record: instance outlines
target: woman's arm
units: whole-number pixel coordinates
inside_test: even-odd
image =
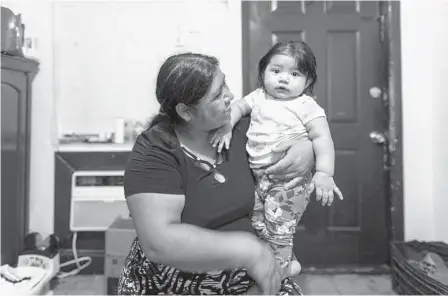
[[[279,290],[282,278],[289,276],[280,267],[268,246],[261,243],[254,235],[243,232],[222,232],[201,228],[193,225],[181,223],[181,214],[184,206],[185,196],[181,195],[150,193],[139,193],[127,197],[127,201],[137,232],[141,245],[148,259],[155,262],[174,267],[187,272],[203,272],[213,270],[236,268],[247,268],[248,273],[260,287],[262,292],[269,295],[275,294]]]
[[[127,201],[142,247],[150,260],[156,262],[175,267],[185,271],[193,272],[232,268],[245,267],[252,265],[255,258],[261,250],[260,245],[255,236],[244,232],[221,232],[210,230],[187,224],[183,224],[180,220],[185,201],[185,197],[181,195],[150,193],[142,193],[127,197]]]

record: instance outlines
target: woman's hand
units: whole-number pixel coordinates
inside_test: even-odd
[[[276,163],[267,169],[264,174],[268,174],[271,179],[284,180],[293,179],[286,184],[285,189],[287,190],[298,185],[305,175],[310,172],[315,162],[313,150],[311,141],[307,140],[291,140],[280,144],[272,150],[275,152],[284,152],[285,156]]]
[[[283,278],[290,275],[285,275],[285,271],[281,268],[273,254],[267,244],[260,244],[260,249],[254,252],[254,256],[250,264],[247,269],[248,273],[256,283],[252,290],[256,288],[256,292],[266,295],[275,295],[280,289]]]

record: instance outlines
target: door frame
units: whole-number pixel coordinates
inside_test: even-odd
[[[404,240],[403,178],[402,127],[401,64],[400,19],[400,1],[381,1],[385,4],[383,6],[385,42],[386,52],[384,53],[387,65],[388,73],[387,81],[385,81],[385,91],[389,104],[390,119],[388,123],[389,149],[390,168],[387,173],[386,202],[388,206],[387,212],[388,222],[388,230],[389,242]],[[249,1],[241,1],[242,33],[242,45],[243,57],[242,63],[243,95],[250,93],[250,78],[249,59],[245,59],[244,57],[249,55],[249,35],[250,31],[249,24],[246,20],[249,20]],[[366,269],[366,272],[371,272],[371,269]],[[357,273],[363,270],[356,269]]]
[[[388,44],[388,84],[387,91],[389,102],[390,113],[393,120],[389,120],[389,131],[390,141],[394,147],[389,148],[391,163],[389,174],[389,184],[387,197],[388,201],[390,214],[389,229],[390,241],[404,241],[404,206],[403,183],[403,164],[402,109],[401,70],[401,45],[400,12],[400,1],[387,1],[387,11],[385,20],[385,24]]]

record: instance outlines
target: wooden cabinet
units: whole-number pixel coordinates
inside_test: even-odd
[[[28,222],[30,154],[31,85],[33,78],[37,72],[38,62],[24,58],[1,55],[1,62],[1,187],[1,264],[8,264],[13,265],[17,263],[17,257],[23,246],[23,241],[28,229]]]

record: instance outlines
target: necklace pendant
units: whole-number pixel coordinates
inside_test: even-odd
[[[217,182],[222,183],[226,182],[226,178],[220,173],[215,171],[214,173],[214,177]]]

